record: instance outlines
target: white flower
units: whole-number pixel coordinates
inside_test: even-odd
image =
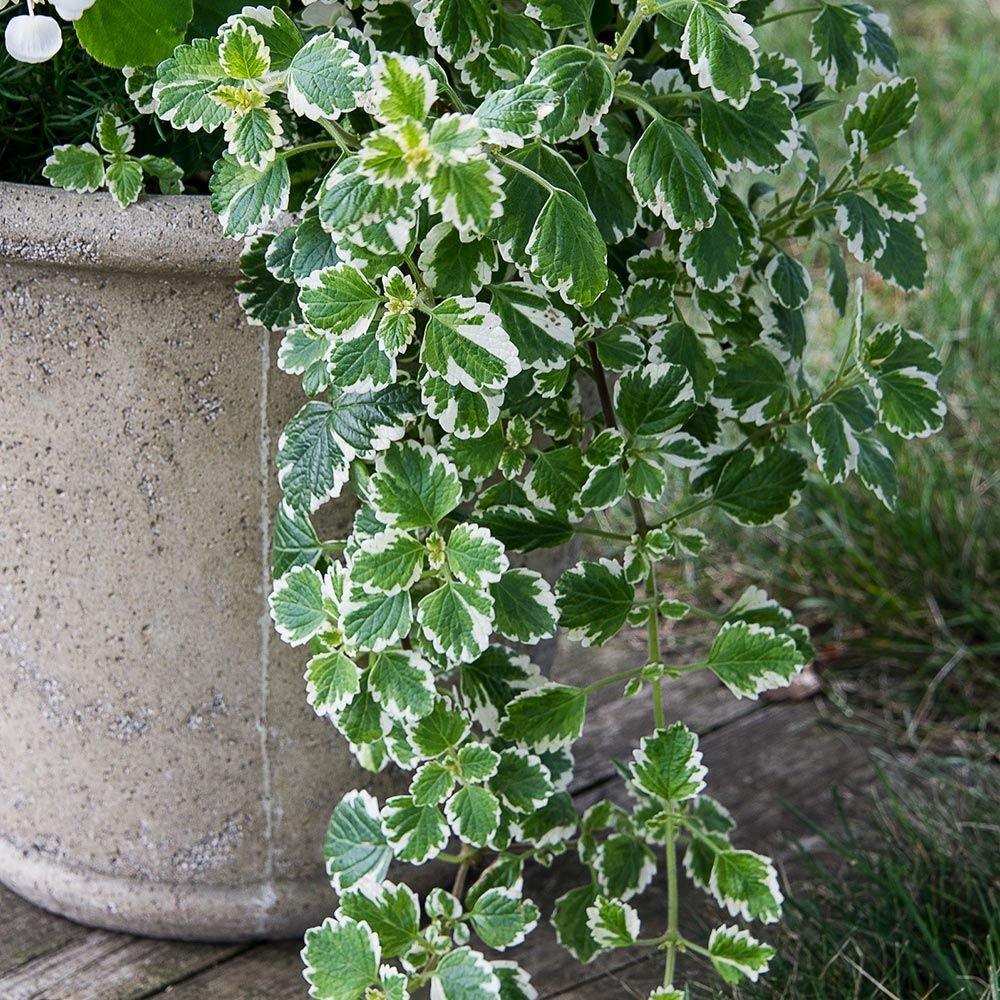
[[[61,18],[70,21],[74,21],[80,18],[84,12],[94,4],[97,0],[52,0],[53,5]]]
[[[58,52],[62,44],[62,32],[59,24],[54,18],[44,15],[27,14],[14,16],[9,20],[5,32],[5,45],[9,54],[16,60],[28,63],[40,63],[48,60]]]
[[[344,4],[339,0],[304,0],[306,6],[300,16],[303,24],[311,27],[320,26],[345,26],[349,24],[353,25],[353,20]]]

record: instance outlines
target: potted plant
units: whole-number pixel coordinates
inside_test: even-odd
[[[865,321],[861,278],[852,298],[846,256],[904,290],[923,282],[920,185],[906,169],[878,157],[911,125],[917,103],[913,81],[900,76],[885,19],[860,2],[770,12],[768,0],[545,0],[536,4],[443,0],[321,3],[296,10],[260,5],[234,12],[206,37],[188,37],[153,67],[114,40],[136,107],[175,128],[223,138],[208,187],[223,236],[244,242],[237,290],[256,342],[221,308],[207,332],[204,254],[183,270],[169,249],[120,303],[137,334],[106,342],[97,309],[85,353],[103,351],[99,388],[123,413],[117,427],[105,409],[84,439],[96,493],[114,456],[92,457],[102,430],[133,438],[135,462],[149,461],[167,434],[172,458],[191,451],[189,506],[171,525],[188,544],[159,567],[188,600],[180,620],[199,670],[247,662],[233,650],[253,646],[259,734],[252,769],[271,848],[245,862],[272,892],[282,861],[274,841],[291,795],[299,834],[309,824],[328,759],[312,752],[296,722],[274,741],[275,721],[298,711],[278,647],[233,615],[234,635],[215,635],[210,601],[226,611],[266,584],[277,636],[304,653],[308,704],[339,731],[357,762],[357,783],[335,803],[324,846],[337,912],[306,934],[305,973],[315,997],[513,997],[535,995],[522,969],[480,951],[516,946],[539,920],[539,905],[522,897],[523,866],[574,849],[584,866],[580,886],[556,901],[552,917],[561,941],[579,960],[636,943],[664,952],[663,1000],[682,997],[677,955],[702,956],[728,982],[758,978],[774,953],[750,924],[777,921],[782,900],[772,862],[741,844],[729,814],[711,798],[695,735],[681,723],[665,726],[663,701],[670,677],[704,668],[742,698],[788,683],[811,657],[808,634],[779,603],[753,588],[729,608],[699,608],[680,596],[672,565],[698,557],[709,541],[690,520],[710,508],[747,527],[769,523],[790,509],[808,473],[839,483],[854,473],[890,507],[895,501],[894,465],[882,435],[924,437],[943,422],[935,353],[918,333]],[[601,802],[579,817],[567,791],[590,694],[609,684],[652,699],[650,729],[623,770],[633,807]],[[127,123],[108,113],[97,125],[98,144],[56,147],[44,172],[56,186],[137,200],[145,171],[174,184],[176,171],[137,152]],[[209,352],[208,377],[233,384],[222,405],[242,414],[210,468],[201,436],[171,423],[163,392],[179,349]],[[649,628],[645,661],[580,686],[550,681],[523,650],[557,634],[593,646],[640,622]],[[694,613],[719,623],[705,658],[690,664],[665,663],[659,638],[666,623]],[[704,941],[682,926],[676,902],[681,859],[686,873],[727,913]],[[546,552],[582,537],[600,541],[608,554],[569,565],[554,583],[511,560],[515,553]],[[221,545],[244,560],[222,565],[212,511],[250,494],[255,543]],[[804,363],[820,294],[850,328],[834,361]],[[148,199],[115,220],[115,249],[149,216],[154,227],[202,207]],[[453,886],[418,897],[391,863],[453,865]],[[641,928],[632,902],[662,867],[671,903],[657,926]],[[818,111],[843,117],[843,144],[829,168],[810,137],[809,117]],[[805,69],[782,50],[782,19],[808,16],[813,57]],[[301,405],[269,397],[273,349],[280,367],[313,398]],[[169,303],[198,335],[148,338]],[[66,252],[107,266],[117,252],[93,238]],[[200,559],[212,565],[218,591],[191,593]],[[112,618],[115,602],[91,585],[92,616]],[[354,520],[326,526],[320,519],[352,496]],[[175,670],[151,679],[176,711]],[[259,560],[262,524],[275,533],[270,567]],[[100,0],[76,24],[84,42],[103,8]],[[186,735],[168,734],[169,753],[195,756]],[[123,546],[137,517],[134,508],[116,519]],[[814,293],[810,270],[823,264],[828,289]],[[120,358],[145,379],[122,384]],[[245,745],[230,757],[238,787]],[[44,308],[66,289],[52,278]],[[139,795],[158,779],[134,775]]]

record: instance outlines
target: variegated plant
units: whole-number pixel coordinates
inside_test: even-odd
[[[826,2],[769,13],[769,0],[373,0],[322,2],[295,18],[278,7],[247,7],[212,38],[185,43],[156,68],[128,72],[136,104],[179,129],[221,131],[228,146],[211,177],[212,202],[227,236],[247,240],[239,295],[251,321],[284,332],[277,363],[315,397],[293,417],[279,442],[278,473],[284,496],[274,536],[272,614],[282,639],[308,649],[308,702],[338,729],[365,768],[402,767],[410,790],[383,803],[359,789],[336,803],[325,845],[337,912],[305,937],[306,976],[314,998],[401,1000],[427,987],[437,1000],[535,997],[527,975],[514,963],[485,957],[470,941],[504,951],[535,927],[540,908],[521,895],[524,866],[573,850],[581,862],[580,885],[556,901],[552,917],[561,943],[583,963],[615,948],[662,951],[666,974],[655,1000],[682,998],[678,954],[706,959],[727,982],[758,978],[774,954],[746,924],[778,921],[783,898],[770,860],[732,842],[732,816],[708,795],[697,737],[682,723],[663,722],[669,678],[707,669],[740,699],[788,683],[811,657],[808,634],[784,608],[753,587],[729,609],[697,609],[677,597],[677,563],[698,557],[708,541],[689,521],[709,507],[748,527],[770,523],[793,505],[812,465],[833,484],[854,474],[890,508],[897,498],[893,461],[883,434],[921,438],[942,426],[937,358],[918,333],[865,322],[860,288],[852,305],[843,250],[901,290],[920,287],[925,269],[921,187],[908,170],[879,157],[911,124],[917,103],[913,80],[900,78],[885,20],[862,2]],[[578,816],[568,789],[591,694],[612,684],[629,696],[651,691],[651,731],[621,770],[632,805],[603,800]],[[648,655],[582,687],[548,681],[521,649],[557,634],[590,647],[640,623],[648,627]],[[111,119],[100,130],[104,150],[57,150],[47,174],[60,185],[91,190],[105,180],[127,202],[147,170],[174,183],[163,167],[130,156],[128,135]],[[550,586],[536,571],[512,567],[507,554],[563,545],[578,536],[598,538],[610,557],[579,562]],[[719,624],[710,649],[694,664],[665,661],[660,630],[690,613]],[[686,874],[727,912],[706,940],[684,928],[678,912],[678,852]],[[425,898],[385,878],[392,862],[453,864],[455,885]],[[850,313],[847,346],[829,368],[802,365],[811,326]],[[310,515],[349,488],[360,504],[349,538],[320,538]],[[774,45],[795,13],[811,19],[812,64],[802,67]],[[815,113],[843,118],[843,146],[826,168],[807,125]],[[642,929],[633,901],[663,869],[669,906]],[[809,277],[824,261],[828,288],[818,296]]]

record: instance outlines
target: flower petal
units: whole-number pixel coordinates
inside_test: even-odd
[[[43,15],[17,15],[8,22],[5,32],[5,44],[8,52],[15,60],[28,63],[40,63],[48,60],[58,52],[62,44],[62,32],[59,24],[54,18]]]

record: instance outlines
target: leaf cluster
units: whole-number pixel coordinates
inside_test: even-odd
[[[860,278],[852,301],[846,254],[901,288],[919,287],[924,271],[921,186],[905,168],[880,159],[914,119],[916,85],[901,77],[885,21],[863,3],[822,3],[812,19],[813,64],[761,49],[754,27],[767,20],[768,2],[540,0],[526,5],[473,0],[333,4],[327,18],[293,17],[279,7],[249,7],[229,18],[214,37],[185,41],[133,90],[160,119],[181,130],[222,134],[227,148],[212,172],[212,203],[227,237],[246,240],[239,294],[250,321],[284,333],[277,361],[312,397],[290,421],[277,446],[282,501],[275,525],[271,614],[282,639],[308,648],[308,702],[341,732],[364,768],[401,768],[409,789],[383,803],[354,790],[335,807],[326,858],[341,909],[306,938],[306,974],[316,998],[404,997],[426,985],[443,1000],[534,996],[524,972],[472,949],[513,947],[538,922],[538,908],[520,894],[523,865],[575,850],[590,879],[557,901],[553,919],[561,942],[580,960],[636,943],[665,953],[664,999],[683,996],[673,979],[678,952],[704,957],[728,983],[760,976],[774,952],[739,924],[720,924],[703,944],[682,935],[676,910],[677,850],[688,876],[738,921],[776,922],[783,902],[772,862],[731,842],[732,817],[707,795],[697,736],[682,724],[664,725],[663,681],[686,671],[709,670],[738,698],[786,685],[812,656],[808,635],[784,608],[753,587],[728,609],[700,609],[663,592],[674,562],[697,556],[709,542],[689,520],[711,506],[743,526],[767,525],[790,510],[810,473],[837,484],[853,474],[890,508],[898,490],[884,434],[922,438],[941,427],[940,365],[926,339],[901,327],[866,323]],[[634,807],[600,803],[579,816],[567,789],[591,694],[608,683],[653,693],[654,725],[623,773]],[[522,651],[564,630],[568,640],[598,646],[632,624],[648,625],[648,659],[586,688],[551,682]],[[826,264],[826,295],[853,331],[846,352],[817,379],[804,370],[817,250]],[[511,554],[561,546],[584,534],[615,542],[615,558],[578,562],[552,582],[512,563]],[[715,620],[719,630],[703,661],[668,665],[660,654],[660,627],[689,613]],[[437,857],[456,865],[455,893],[434,892],[421,907],[410,890],[385,880],[392,860],[421,865]],[[671,905],[663,928],[645,939],[630,900],[648,886],[663,858]],[[809,116],[834,104],[843,118],[843,162],[829,178],[810,134]],[[360,504],[348,538],[321,539],[312,514],[348,489]],[[885,77],[852,100],[841,93],[865,72]],[[60,151],[56,166],[85,173],[82,152]],[[105,165],[96,150],[87,153],[88,184]],[[655,524],[652,513],[669,496],[680,502]],[[635,532],[612,530],[629,513]]]

